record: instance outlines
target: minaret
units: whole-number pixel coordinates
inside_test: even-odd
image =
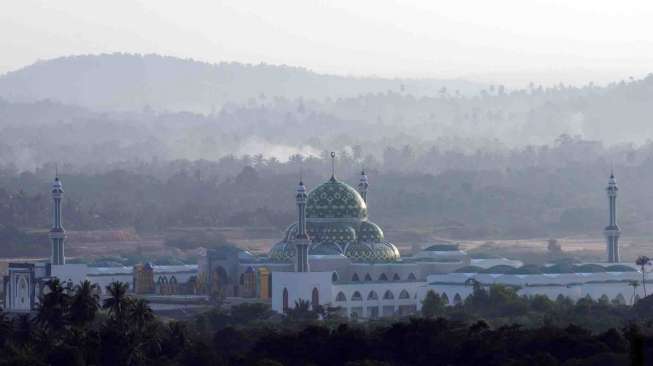
[[[364,168],[361,172],[361,175],[360,180],[358,186],[359,193],[360,193],[365,203],[367,203],[368,180],[368,178],[364,170]]]
[[[65,231],[62,225],[62,210],[61,203],[63,194],[62,183],[58,176],[56,176],[52,185],[52,205],[53,218],[52,227],[49,233],[49,238],[51,242],[51,265],[61,265],[65,264],[64,242],[66,237]]]
[[[609,225],[605,228],[604,232],[606,239],[608,262],[613,263],[618,263],[620,259],[619,256],[619,250],[618,241],[620,234],[620,230],[617,224],[616,207],[616,200],[618,189],[613,172],[611,172],[608,185],[606,189],[609,200]]]
[[[308,251],[310,244],[310,239],[307,234],[305,209],[307,196],[305,187],[301,179],[300,180],[296,193],[296,199],[298,210],[298,216],[297,233],[294,241],[296,248],[296,255],[295,272],[309,272],[308,255]]]

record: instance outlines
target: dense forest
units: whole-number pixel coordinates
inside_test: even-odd
[[[268,305],[260,303],[244,304],[227,307],[218,302],[208,311],[189,319],[176,321],[157,317],[146,300],[129,296],[127,284],[116,282],[107,287],[108,296],[101,301],[88,280],[73,287],[52,279],[35,315],[11,315],[0,312],[0,365],[254,365],[258,366],[327,365],[368,366],[404,365],[472,365],[643,365],[653,363],[653,297],[643,298],[632,308],[615,301],[582,299],[575,304],[564,296],[552,301],[543,296],[519,297],[513,289],[501,286],[483,287],[475,285],[473,294],[462,304],[445,307],[436,293],[430,292],[424,301],[422,313],[409,318],[386,319],[361,323],[340,318],[338,308],[312,309],[307,301],[300,300],[293,309],[282,315],[271,312]]]
[[[371,217],[388,229],[413,229],[444,238],[461,239],[487,239],[545,237],[600,233],[607,218],[605,188],[610,169],[609,156],[616,159],[615,169],[620,188],[620,225],[630,235],[650,235],[653,168],[651,145],[618,151],[595,146],[595,152],[586,152],[588,141],[560,138],[554,145],[493,155],[468,155],[444,151],[434,151],[416,155],[409,145],[399,149],[388,148],[382,161],[355,149],[353,155],[343,151],[338,154],[337,176],[353,185],[357,183],[361,167],[365,167],[370,180],[369,209]],[[309,189],[326,180],[331,171],[329,158],[294,155],[286,162],[256,155],[240,157],[229,156],[216,160],[135,161],[119,163],[88,171],[67,164],[59,167],[66,192],[64,207],[66,228],[74,230],[132,228],[141,233],[157,233],[173,227],[266,227],[281,230],[294,220],[295,210],[293,196],[300,170]],[[55,171],[54,163],[33,171],[20,171],[10,166],[0,167],[0,218],[4,230],[22,231],[48,227],[49,184]],[[393,168],[394,161],[404,161],[405,170]],[[582,162],[569,161],[572,154],[578,154]]]

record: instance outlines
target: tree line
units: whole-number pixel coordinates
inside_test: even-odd
[[[400,318],[382,319],[362,323],[341,318],[337,309],[314,309],[300,300],[294,309],[283,315],[274,313],[263,303],[244,304],[227,307],[218,305],[190,320],[177,321],[156,317],[146,300],[130,297],[127,284],[116,282],[108,285],[106,298],[100,299],[95,288],[87,280],[73,287],[55,279],[48,283],[35,313],[16,316],[0,311],[0,365],[257,365],[261,366],[296,365],[336,365],[361,366],[446,364],[451,365],[485,364],[490,365],[645,365],[653,361],[653,297],[646,297],[632,307],[600,300],[582,299],[575,303],[564,297],[552,302],[544,297],[519,297],[512,289],[500,286],[484,287],[474,283],[474,293],[461,304],[445,307],[435,292],[430,293],[424,301],[421,314]]]

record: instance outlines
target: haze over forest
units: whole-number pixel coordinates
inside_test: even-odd
[[[600,233],[606,217],[604,186],[613,165],[623,193],[620,199],[623,231],[636,235],[651,235],[653,137],[653,75],[642,79],[617,80],[606,85],[563,85],[544,87],[534,84],[523,90],[462,80],[359,78],[319,74],[297,67],[232,63],[211,64],[157,55],[104,54],[65,57],[40,62],[0,76],[0,206],[8,208],[0,219],[5,227],[28,228],[47,224],[47,182],[58,165],[70,194],[67,216],[70,229],[136,227],[156,231],[175,225],[270,225],[281,228],[293,219],[292,191],[301,168],[310,187],[316,185],[329,175],[328,151],[338,151],[338,175],[354,185],[361,167],[369,170],[371,189],[370,214],[386,226],[418,227],[441,237],[487,239]]]

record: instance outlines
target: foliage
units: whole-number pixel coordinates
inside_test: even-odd
[[[643,299],[633,308],[612,303],[607,299],[593,300],[587,297],[575,303],[564,297],[552,301],[543,296],[519,297],[513,288],[472,283],[474,293],[460,306],[443,306],[442,298],[436,292],[428,293],[423,304],[424,317],[387,320],[365,323],[349,323],[344,320],[316,322],[317,318],[331,311],[311,308],[308,301],[298,301],[282,322],[272,313],[267,305],[258,303],[236,305],[229,308],[215,308],[190,322],[162,322],[155,316],[145,300],[129,297],[126,284],[112,283],[107,290],[110,295],[103,307],[109,316],[100,315],[92,287],[83,282],[69,290],[56,281],[51,281],[33,322],[25,315],[12,319],[0,310],[0,365],[159,365],[166,366],[203,364],[276,366],[281,365],[332,365],[355,366],[418,365],[446,364],[451,365],[508,365],[525,364],[546,365],[600,365],[646,364],[653,360],[653,328],[650,296]]]
[[[443,313],[445,308],[445,304],[440,295],[431,290],[427,292],[427,293],[422,303],[422,315],[427,318],[433,318]]]

